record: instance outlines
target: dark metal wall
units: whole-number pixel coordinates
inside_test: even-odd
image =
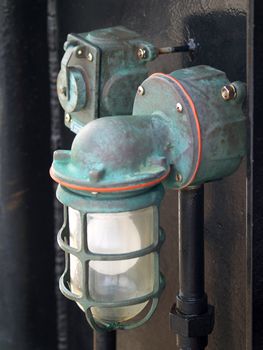
[[[114,0],[80,1],[58,0],[59,44],[61,48],[68,32],[77,32],[88,31],[98,28],[122,24],[141,33],[149,40],[161,46],[180,44],[191,35],[201,43],[200,54],[192,64],[185,54],[172,55],[160,58],[151,64],[151,70],[167,72],[186,66],[200,64],[208,64],[225,71],[232,80],[246,80],[246,20],[248,1],[240,0],[221,1],[217,0],[204,1],[166,0],[132,0]],[[244,350],[248,341],[249,315],[246,311],[247,294],[246,205],[246,161],[244,161],[237,173],[225,180],[205,186],[205,235],[206,257],[206,287],[210,301],[216,308],[216,324],[213,334],[210,338],[209,350]],[[170,306],[174,302],[177,289],[177,192],[167,192],[162,208],[162,225],[166,230],[167,238],[162,254],[162,269],[167,279],[167,286],[162,298],[157,312],[149,323],[137,330],[118,333],[118,349],[133,350],[175,349],[175,336],[169,332],[168,317]],[[82,315],[76,315],[77,324]]]

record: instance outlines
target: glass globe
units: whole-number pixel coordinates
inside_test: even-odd
[[[131,253],[145,248],[151,245],[158,240],[158,209],[154,205],[146,208],[133,211],[116,213],[87,213],[87,245],[90,253],[107,255]],[[156,268],[156,264],[155,253],[151,253],[144,256],[122,260],[102,260],[90,260],[89,267],[88,285],[90,297],[97,302],[118,302],[132,299],[146,295],[152,292],[154,288],[154,272]],[[92,307],[91,311],[95,319],[102,323],[117,322],[121,322],[126,321],[132,318],[142,311],[148,302],[145,302],[134,305],[117,307]],[[70,239],[70,246],[79,249],[81,240],[80,233],[81,222],[80,217],[80,213],[72,208],[68,208]],[[70,277],[71,291],[76,294],[82,295],[83,291],[82,278],[82,267],[79,260],[71,254],[70,259]]]

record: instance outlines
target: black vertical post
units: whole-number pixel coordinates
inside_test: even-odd
[[[116,331],[106,332],[95,332],[94,330],[94,350],[116,350]]]
[[[263,25],[262,21],[263,9],[263,1],[255,0],[249,2],[250,9],[248,27],[249,31],[248,50],[248,60],[247,64],[248,74],[248,91],[250,132],[250,156],[248,160],[248,186],[247,191],[248,195],[247,202],[248,209],[247,222],[248,225],[247,230],[248,243],[247,248],[248,269],[247,280],[247,299],[249,308],[246,311],[251,318],[247,322],[250,342],[247,346],[254,350],[263,349],[263,343],[262,321],[263,309],[263,296],[262,292],[263,288],[263,257],[262,253],[263,249],[263,237],[262,233],[263,229],[263,183],[262,179],[263,169],[263,136],[262,132],[263,128],[262,112],[263,108],[263,78],[262,61],[263,57],[262,36]]]
[[[171,328],[177,333],[177,345],[180,350],[203,350],[207,346],[208,340],[208,334],[213,330],[214,316],[214,309],[207,304],[207,298],[204,287],[204,190],[203,185],[199,187],[191,188],[179,192],[178,220],[179,224],[179,294],[177,295],[176,302],[173,306],[170,315]]]
[[[50,145],[50,115],[48,69],[47,20],[46,1],[42,0],[0,1],[0,40],[1,44],[0,65],[0,169],[0,272],[1,276],[0,291],[0,350],[37,350],[56,349],[56,328],[54,282],[53,210],[52,201],[52,183],[47,172],[51,163]]]

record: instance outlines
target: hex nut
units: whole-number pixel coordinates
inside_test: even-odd
[[[143,59],[147,58],[147,50],[144,48],[139,48],[137,52],[137,56],[139,59]]]
[[[176,105],[176,110],[180,113],[182,113],[183,109],[183,108],[182,104],[178,102]]]
[[[145,94],[145,88],[144,90],[143,86],[139,86],[137,90],[138,95],[142,96],[143,95]]]
[[[186,337],[200,337],[209,335],[212,331],[214,326],[214,307],[208,304],[208,310],[206,313],[199,315],[188,315],[182,314],[177,308],[172,308],[170,315],[170,326],[173,331],[177,334]]]
[[[180,173],[176,173],[175,178],[176,182],[182,182],[182,178],[183,179],[181,174]]]
[[[232,84],[228,85],[226,85],[222,87],[221,91],[221,95],[224,100],[226,101],[235,99],[237,95],[237,92],[235,86]]]
[[[65,116],[65,123],[70,123],[71,121],[71,117],[69,113],[66,113]]]
[[[93,60],[93,56],[91,52],[89,53],[88,54],[87,58],[89,62],[92,62]]]

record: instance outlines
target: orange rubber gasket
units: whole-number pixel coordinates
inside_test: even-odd
[[[161,182],[168,177],[168,176],[170,172],[170,167],[167,172],[159,178],[148,182],[134,185],[119,187],[101,187],[103,188],[95,187],[89,187],[77,185],[65,182],[66,181],[61,180],[54,175],[52,167],[50,169],[50,175],[53,180],[63,186],[72,189],[80,191],[96,192],[103,193],[110,193],[114,192],[131,191],[141,189],[148,187],[151,187]]]
[[[162,76],[169,79],[177,85],[181,90],[184,94],[192,110],[194,117],[197,131],[198,145],[198,155],[195,169],[192,176],[188,182],[180,188],[184,188],[188,186],[193,182],[195,178],[201,162],[202,146],[202,141],[201,130],[197,111],[194,103],[190,95],[185,88],[177,79],[172,76],[168,74],[160,73],[155,73],[150,77],[155,76]]]

